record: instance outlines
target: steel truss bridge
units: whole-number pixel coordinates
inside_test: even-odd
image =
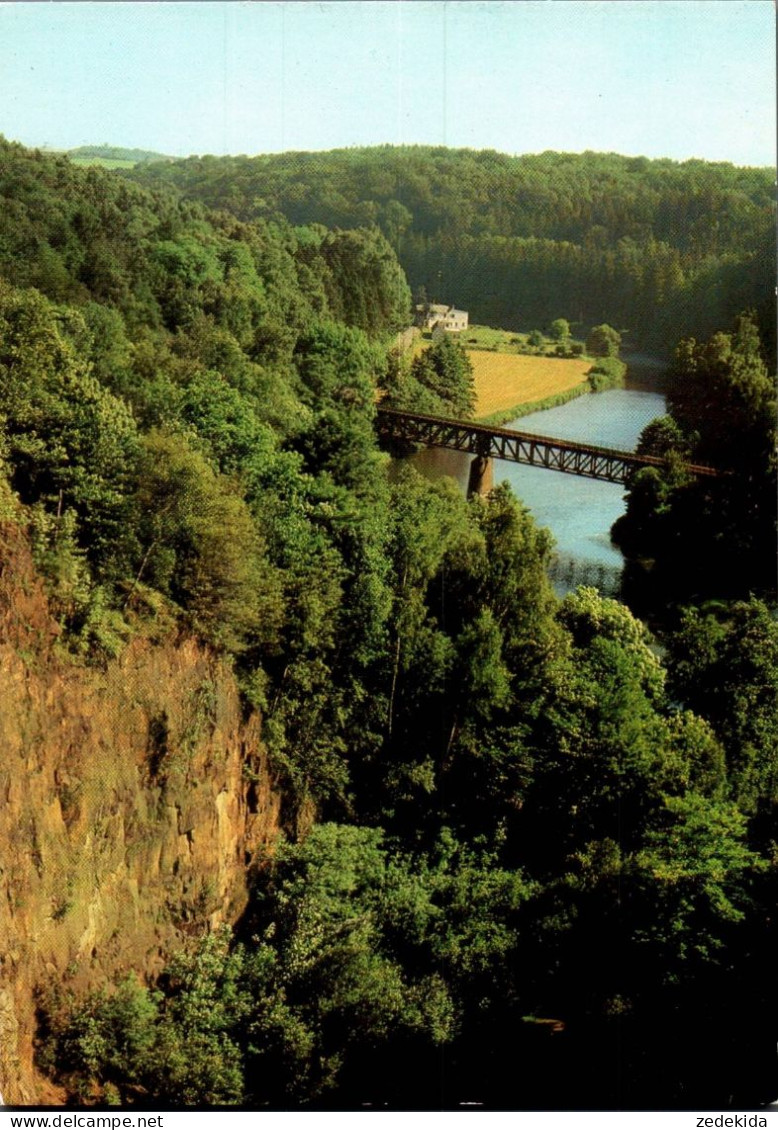
[[[666,465],[662,458],[649,456],[475,423],[378,408],[376,430],[380,439],[439,447],[471,454],[483,460],[494,458],[614,483],[626,484],[634,471],[644,467],[662,467]],[[720,473],[714,468],[692,464],[683,464],[684,470],[695,476],[717,477]]]

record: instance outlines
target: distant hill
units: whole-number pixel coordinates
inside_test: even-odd
[[[679,162],[587,152],[582,154],[548,153],[512,157],[492,151],[387,146],[374,148],[248,157],[201,157],[137,165],[129,175],[148,186],[168,183],[212,208],[231,211],[242,221],[281,216],[294,225],[348,229],[376,225],[392,245],[414,291],[433,301],[447,301],[469,311],[471,321],[522,332],[548,327],[553,319],[563,316],[580,329],[605,322],[628,333],[631,346],[667,352],[681,336],[706,337],[751,306],[762,311],[763,330],[774,340],[775,206],[774,171],[698,161]]]
[[[68,157],[77,164],[97,164],[110,163],[127,167],[146,162],[157,161],[169,161],[174,158],[152,151],[108,145],[82,146],[67,151]]]

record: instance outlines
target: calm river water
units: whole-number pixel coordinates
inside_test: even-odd
[[[624,488],[620,485],[596,481],[554,471],[495,460],[494,469],[495,484],[506,479],[540,524],[550,529],[556,542],[556,555],[550,575],[560,595],[582,584],[596,585],[604,594],[615,595],[618,591],[623,558],[610,541],[610,527],[624,510]],[[666,402],[661,394],[641,388],[623,388],[583,396],[558,407],[527,415],[504,426],[543,435],[602,445],[622,450],[634,450],[641,431],[653,419],[664,414]],[[410,457],[415,467],[430,479],[450,475],[466,490],[471,456],[441,449],[425,449]]]

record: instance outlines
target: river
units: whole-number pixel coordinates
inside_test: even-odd
[[[555,556],[550,572],[555,589],[561,595],[581,584],[596,585],[605,595],[617,595],[624,558],[610,542],[610,526],[624,511],[624,488],[619,485],[499,460],[494,462],[494,484],[506,479],[540,524],[549,528],[555,539]],[[653,419],[665,413],[664,397],[640,381],[639,385],[582,396],[558,407],[526,415],[503,426],[543,435],[601,445],[627,451],[635,449],[641,431]],[[463,453],[429,448],[410,456],[412,462],[428,479],[450,475],[466,490],[471,457]]]

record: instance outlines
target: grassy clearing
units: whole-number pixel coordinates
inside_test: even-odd
[[[556,343],[544,338],[544,345],[539,351],[528,345],[528,334],[503,330],[481,325],[471,325],[458,335],[458,339],[467,350],[484,350],[502,352],[513,354],[544,352],[553,348]],[[424,349],[432,340],[431,330],[423,330],[413,343],[414,355]]]
[[[590,360],[581,358],[567,359],[468,350],[468,355],[473,366],[477,399],[476,414],[478,419],[488,418],[494,424],[498,415],[504,420],[532,409],[551,406],[549,402],[560,403],[560,396],[567,400],[589,390],[586,375],[592,364]]]
[[[89,166],[96,166],[109,169],[126,169],[133,168],[137,163],[136,161],[124,159],[114,159],[99,157],[69,157],[72,164],[84,167]]]
[[[572,350],[583,354],[584,344],[581,340],[571,337],[561,342],[545,335],[538,330],[534,330],[530,333],[503,330],[481,325],[471,325],[461,333],[460,340],[467,349],[480,350],[523,355],[545,355],[555,353],[559,347],[566,355]],[[530,337],[534,334],[541,334],[535,340],[535,344],[530,344]]]

